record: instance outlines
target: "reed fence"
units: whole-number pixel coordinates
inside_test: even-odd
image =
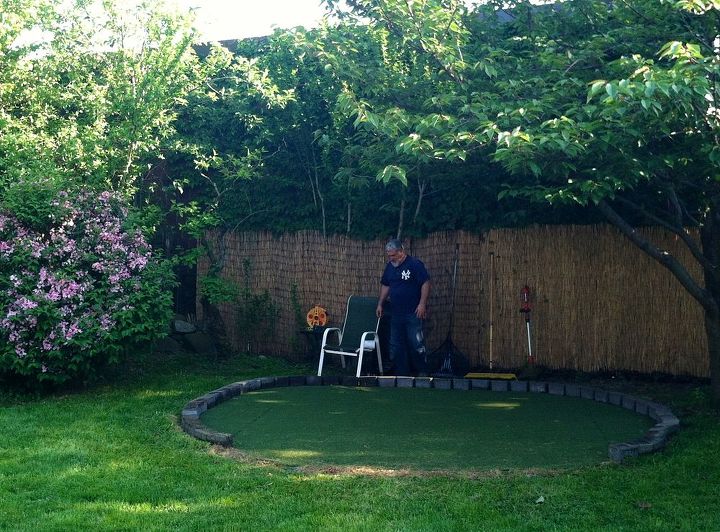
[[[521,289],[528,284],[532,297],[531,321],[533,350],[537,363],[546,367],[586,371],[627,370],[648,373],[656,372],[704,377],[710,375],[702,311],[669,272],[631,244],[611,226],[595,225],[591,226],[537,226],[519,229],[497,229],[479,235],[462,232],[442,232],[406,242],[406,251],[424,261],[433,279],[426,333],[429,352],[442,343],[449,332],[458,348],[468,356],[473,367],[487,367],[491,359],[496,367],[517,368],[526,364],[528,350],[525,323],[521,309]],[[328,310],[332,324],[341,324],[347,297],[351,294],[375,295],[379,290],[379,278],[385,263],[384,241],[359,241],[340,236],[324,239],[319,233],[306,231],[278,236],[259,232],[226,234],[227,260],[221,276],[243,285],[243,260],[252,266],[250,284],[257,293],[267,289],[280,310],[273,336],[260,348],[263,352],[298,359],[304,356],[302,340],[294,314],[291,293],[294,283],[298,302],[303,312],[318,304]],[[679,240],[659,229],[650,228],[641,231],[685,263],[697,279],[702,275]],[[220,305],[230,344],[237,350],[245,349],[236,326],[237,317],[233,305]],[[455,245],[459,250],[453,329],[449,331]],[[202,260],[197,271],[200,280],[207,270],[207,262]]]

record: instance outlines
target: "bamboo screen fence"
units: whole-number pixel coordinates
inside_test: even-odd
[[[491,356],[497,368],[518,368],[525,364],[528,353],[525,321],[520,311],[522,286],[529,285],[532,296],[531,318],[533,353],[539,366],[586,371],[624,370],[708,377],[709,367],[701,308],[681,287],[668,271],[641,252],[610,226],[540,226],[518,229],[496,229],[480,235],[458,232],[438,233],[405,243],[407,251],[425,262],[433,282],[426,325],[427,346],[430,352],[442,343],[449,331],[455,245],[459,245],[459,255],[452,336],[454,344],[469,357],[472,367],[487,367]],[[376,295],[385,261],[384,241],[358,241],[339,236],[325,239],[317,232],[301,232],[276,236],[266,233],[238,233],[226,235],[227,261],[222,276],[244,285],[243,260],[248,260],[252,267],[251,284],[253,291],[267,290],[281,311],[272,336],[260,350],[300,360],[304,355],[291,300],[291,287],[296,283],[298,300],[304,313],[316,304],[328,309],[332,325],[340,326],[349,294]],[[680,242],[658,229],[650,228],[643,231],[686,264],[693,266]],[[235,312],[231,305],[220,305],[230,343],[235,349],[243,350],[237,329]],[[208,266],[203,261],[197,271],[201,279]],[[700,269],[691,267],[692,273],[700,279]]]

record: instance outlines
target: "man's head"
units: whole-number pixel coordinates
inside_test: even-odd
[[[398,239],[390,239],[385,246],[385,250],[388,258],[392,263],[396,265],[403,261],[406,256],[402,242]]]

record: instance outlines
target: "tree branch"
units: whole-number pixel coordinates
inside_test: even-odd
[[[597,207],[610,223],[617,227],[631,242],[670,271],[673,275],[695,300],[699,302],[705,310],[712,311],[717,309],[710,293],[693,278],[685,267],[676,258],[666,251],[661,250],[644,237],[615,211],[605,200],[598,202]]]
[[[705,269],[714,269],[714,265],[709,261],[698,244],[688,233],[682,224],[681,215],[677,225],[670,223],[651,213],[641,206],[625,198],[619,197],[615,197],[616,200],[635,210],[643,216],[650,222],[666,229],[676,235],[682,240],[697,262]]]

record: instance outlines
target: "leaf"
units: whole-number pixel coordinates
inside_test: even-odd
[[[403,185],[407,186],[407,181],[406,172],[404,168],[394,165],[388,165],[377,175],[377,180],[387,184],[394,179],[399,180]]]
[[[537,176],[541,175],[542,171],[539,165],[532,161],[530,161],[529,163],[528,161],[528,166],[534,175]]]
[[[665,57],[676,57],[683,47],[682,43],[678,41],[669,42],[661,48],[659,56],[662,58]]]
[[[644,93],[647,98],[652,97],[657,87],[656,83],[653,81],[646,81],[645,84],[645,93]]]
[[[615,99],[617,96],[618,91],[617,90],[617,86],[611,83],[607,83],[605,87],[606,93],[611,97],[609,98]]]
[[[703,58],[700,46],[697,44],[687,44],[686,48],[688,52],[693,58],[697,59],[701,59]]]
[[[594,82],[592,82],[589,93],[588,98],[589,99],[596,95],[601,91],[602,91],[606,84],[606,80],[598,80]]]

